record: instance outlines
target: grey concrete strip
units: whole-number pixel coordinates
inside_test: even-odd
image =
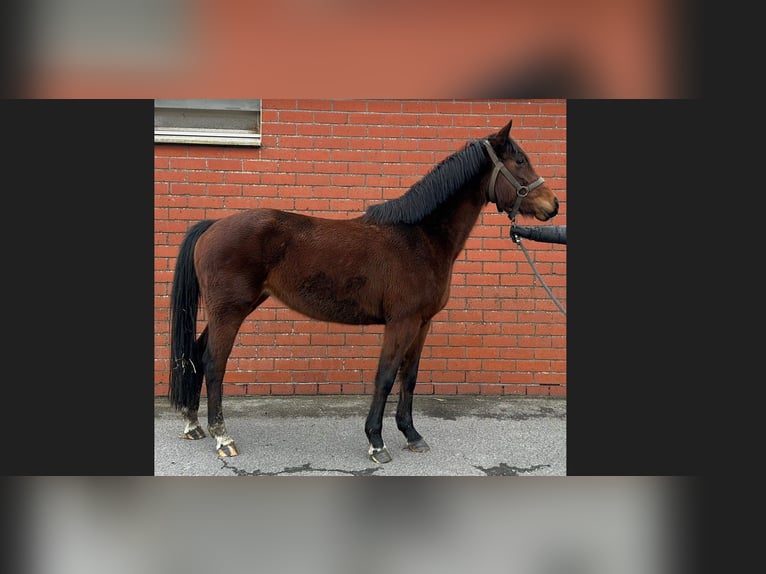
[[[384,419],[383,436],[394,461],[383,465],[374,463],[367,455],[368,444],[363,430],[370,397],[353,396],[225,397],[223,406],[228,430],[241,454],[230,458],[218,458],[211,437],[195,441],[178,438],[184,426],[180,415],[169,406],[165,398],[157,398],[155,405],[155,475],[162,476],[549,476],[566,476],[566,403],[565,399],[503,396],[450,396],[416,395],[412,415],[416,426],[432,448],[428,453],[415,453],[404,449],[405,441],[394,420],[396,398],[389,399]],[[206,429],[206,413],[204,396],[199,418]]]

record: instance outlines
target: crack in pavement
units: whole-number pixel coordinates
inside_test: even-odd
[[[538,407],[538,412],[516,413],[505,413],[501,414],[491,413],[480,413],[476,414],[477,418],[489,418],[504,419],[516,421],[522,421],[541,418],[552,418],[562,420],[566,420],[566,413],[557,413],[554,408],[542,406],[544,407]]]
[[[534,471],[545,467],[549,467],[551,466],[546,464],[540,465],[534,465],[527,468],[510,466],[505,463],[500,463],[499,465],[487,468],[476,465],[474,467],[482,471],[488,476],[519,476],[519,473],[525,473]]]
[[[237,476],[277,476],[289,474],[294,474],[302,472],[333,472],[345,474],[353,476],[369,476],[380,470],[380,467],[374,468],[368,468],[357,471],[353,471],[338,469],[329,469],[313,468],[310,463],[295,467],[285,467],[282,471],[270,472],[264,472],[259,470],[251,471],[242,470],[235,466],[230,464],[224,459],[220,459],[223,464],[222,469],[230,470]]]
[[[459,418],[472,417],[480,419],[488,419],[522,421],[533,419],[543,419],[548,418],[562,420],[566,420],[566,412],[547,406],[538,406],[532,410],[521,410],[514,408],[507,408],[507,405],[495,405],[487,404],[484,410],[474,408],[467,412],[461,411],[460,406],[440,401],[421,404],[418,409],[418,413],[427,416],[444,420],[455,421]]]

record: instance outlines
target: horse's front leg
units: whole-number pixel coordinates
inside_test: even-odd
[[[422,326],[415,340],[405,356],[400,369],[400,394],[396,414],[397,427],[405,436],[407,443],[406,448],[414,452],[428,452],[430,447],[413,425],[412,410],[414,390],[416,385],[420,359],[425,340],[431,325],[430,321]]]
[[[392,458],[382,439],[382,422],[387,399],[393,386],[397,373],[407,351],[411,345],[418,332],[420,321],[412,319],[388,324],[385,329],[382,348],[375,379],[375,388],[365,425],[365,432],[369,442],[368,454],[373,462],[380,463],[390,462]]]

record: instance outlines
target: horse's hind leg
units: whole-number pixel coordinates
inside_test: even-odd
[[[400,394],[396,414],[396,421],[398,429],[403,433],[407,441],[407,449],[416,452],[426,452],[431,449],[413,425],[412,409],[414,390],[416,385],[420,359],[425,340],[431,325],[430,321],[422,326],[415,340],[407,351],[400,369]]]
[[[193,381],[194,389],[194,399],[191,406],[182,408],[181,413],[185,422],[185,427],[181,437],[187,439],[195,440],[207,437],[198,420],[198,412],[201,390],[204,374],[204,364],[203,359],[204,353],[207,343],[207,336],[208,330],[206,327],[203,332],[194,344],[192,362],[193,368],[195,369]]]
[[[208,342],[203,361],[205,365],[205,381],[207,390],[208,420],[208,430],[216,441],[216,449],[219,457],[232,456],[237,456],[238,452],[233,440],[227,432],[222,407],[222,385],[227,362],[240,326],[252,308],[230,308],[225,311],[211,311],[208,323]]]

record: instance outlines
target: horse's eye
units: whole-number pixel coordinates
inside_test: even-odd
[[[522,156],[518,157],[516,161],[518,165],[522,165],[526,163],[527,161],[526,157],[522,155]]]

